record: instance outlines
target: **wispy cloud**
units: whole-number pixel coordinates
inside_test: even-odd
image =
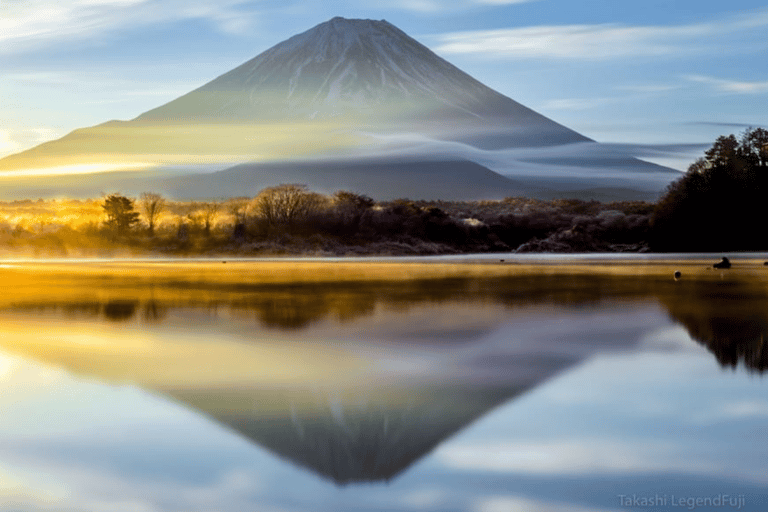
[[[393,8],[394,7],[409,11],[427,13],[440,11],[442,7],[440,2],[435,0],[406,0],[393,3]]]
[[[222,0],[214,3],[203,0],[80,0],[61,2],[54,0],[30,0],[23,2],[3,2],[3,13],[0,19],[0,53],[12,53],[64,40],[83,39],[105,34],[120,28],[129,28],[187,19],[205,19],[224,32],[240,32],[249,28],[254,20],[254,11],[246,0]]]
[[[565,98],[548,100],[539,107],[544,110],[577,111],[588,110],[608,104],[614,103],[623,100],[620,98],[603,97],[601,98]]]
[[[668,92],[680,89],[683,86],[677,85],[624,85],[615,87],[615,91],[619,93],[618,95],[608,96],[565,98],[555,98],[545,101],[537,107],[544,110],[565,111],[581,111],[590,110],[608,105],[624,103],[628,101],[651,96],[658,96]]]
[[[13,153],[19,150],[22,147],[14,140],[13,140],[10,133],[6,131],[0,131],[0,157]]]
[[[633,27],[613,24],[590,25],[540,26],[520,28],[451,33],[440,37],[441,43],[436,49],[437,52],[447,54],[481,54],[487,56],[525,58],[592,59],[597,60],[638,56],[658,56],[671,54],[678,51],[678,46],[674,44],[666,30],[659,27]],[[695,36],[689,30],[688,38]]]
[[[479,4],[492,5],[508,5],[515,4],[526,3],[537,0],[475,0],[475,3]]]
[[[394,7],[410,11],[426,13],[437,12],[443,12],[447,10],[459,10],[482,6],[498,6],[496,7],[534,2],[539,0],[466,0],[462,1],[438,0],[402,0],[394,3]]]
[[[726,122],[700,121],[696,121],[694,122],[690,122],[685,124],[696,126],[707,126],[727,128],[732,128],[745,129],[758,127],[762,127],[764,128],[768,126],[764,124],[758,123],[748,123]]]
[[[593,507],[586,508],[566,503],[561,503],[549,501],[542,501],[534,500],[517,496],[494,496],[479,499],[471,509],[474,512],[505,512],[525,510],[531,512],[596,512],[609,509],[597,509]]]
[[[21,71],[0,76],[0,84],[7,83],[15,87],[32,87],[47,90],[54,89],[59,92],[65,90],[74,91],[78,96],[77,105],[100,105],[126,103],[130,103],[142,98],[158,98],[162,100],[170,100],[187,92],[190,88],[189,84],[181,80],[175,81],[157,79],[156,81],[126,78],[127,70],[121,69],[123,77],[118,76],[114,69],[109,72],[100,71],[94,72]],[[4,146],[0,143],[0,155]],[[81,94],[87,90],[91,94]]]
[[[489,446],[453,444],[437,450],[436,457],[447,466],[471,471],[496,472],[518,472],[535,475],[566,475],[640,473],[659,470],[717,474],[722,468],[722,463],[682,454],[683,450],[665,442],[631,444],[624,441],[581,439],[569,441],[537,442]]]
[[[528,27],[448,33],[439,36],[435,51],[445,54],[476,54],[490,57],[601,60],[634,57],[649,57],[678,56],[683,53],[698,53],[716,48],[722,53],[723,47],[718,47],[716,39],[768,26],[768,11],[758,11],[719,21],[705,23],[669,26],[634,26],[623,24],[544,25]]]
[[[7,155],[15,153],[24,149],[62,136],[62,132],[52,128],[39,128],[15,129],[14,130],[0,129],[0,158]]]
[[[735,94],[759,94],[768,92],[768,81],[740,81],[723,79],[710,76],[700,75],[690,75],[685,78],[693,82],[702,83],[710,86],[719,92]]]
[[[688,143],[666,144],[643,144],[621,143],[601,143],[601,145],[620,154],[629,154],[639,158],[669,157],[680,156],[692,157],[701,153],[711,145],[708,143]]]
[[[56,72],[18,72],[6,74],[2,77],[2,81],[9,81],[27,85],[33,84],[38,85],[50,85],[57,86],[75,83],[76,81],[72,76]]]
[[[644,85],[628,85],[618,86],[617,89],[623,91],[642,94],[654,94],[676,90],[681,88],[681,85],[661,84],[646,84]]]
[[[12,478],[13,473],[0,469],[3,480],[0,484],[0,511],[33,510],[49,512],[71,512],[76,510],[86,512],[124,511],[137,512],[169,512],[181,510],[252,510],[255,496],[262,488],[259,476],[243,470],[232,470],[213,481],[200,483],[187,483],[164,479],[162,483],[118,473],[111,468],[91,468],[77,462],[66,465],[53,458],[30,458],[23,463],[27,481],[6,481],[6,473]]]

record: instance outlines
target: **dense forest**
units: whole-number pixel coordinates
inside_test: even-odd
[[[150,191],[135,199],[115,193],[96,200],[22,200],[0,203],[0,255],[59,257],[65,256],[194,255],[405,255],[483,252],[603,252],[768,250],[768,233],[754,228],[762,212],[762,194],[768,190],[768,131],[758,128],[721,138],[677,181],[671,184],[657,204],[635,201],[605,203],[572,199],[544,200],[516,197],[495,201],[417,201],[408,199],[380,202],[364,195],[345,190],[326,196],[298,184],[286,184],[264,189],[256,196],[204,202],[173,201]]]
[[[679,180],[671,184],[655,208],[652,220],[649,243],[655,251],[715,251],[768,250],[768,231],[761,229],[762,221],[765,217],[765,198],[768,191],[768,130],[756,128],[747,130],[738,138],[734,135],[719,137],[705,155],[690,166],[686,174]]]

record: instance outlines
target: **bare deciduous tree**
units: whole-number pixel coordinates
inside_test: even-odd
[[[237,239],[243,238],[245,235],[245,229],[248,203],[246,199],[237,199],[228,202],[228,207],[230,214],[234,217],[233,230],[233,237]]]
[[[306,185],[292,184],[284,184],[275,187],[271,187],[263,190],[256,196],[251,204],[252,211],[266,222],[268,226],[285,226],[291,229],[297,221],[305,218],[320,208],[326,199],[319,194],[309,191]]]
[[[202,230],[205,235],[209,237],[212,226],[221,208],[221,203],[215,202],[205,202],[203,203],[191,203],[194,209],[192,212],[188,213],[186,217],[195,230]],[[239,211],[232,213],[237,217],[241,217]]]
[[[206,236],[210,235],[211,228],[221,208],[221,203],[217,202],[207,202],[203,204],[201,210],[201,216],[203,221],[204,227],[204,232]]]
[[[140,199],[141,208],[146,218],[148,225],[148,233],[153,235],[156,222],[159,215],[165,208],[166,204],[165,200],[160,194],[146,192],[141,194]]]
[[[338,191],[332,196],[332,201],[338,221],[344,225],[357,227],[360,223],[361,219],[365,213],[371,209],[375,204],[372,198],[367,196],[348,191]]]

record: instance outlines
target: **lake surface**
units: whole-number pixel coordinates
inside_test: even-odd
[[[658,257],[620,259],[516,259],[452,260],[230,261],[6,262],[0,265],[0,511],[270,511],[472,511],[768,510],[768,346],[768,269],[761,260],[741,259],[727,272],[710,268],[713,258],[678,261]]]

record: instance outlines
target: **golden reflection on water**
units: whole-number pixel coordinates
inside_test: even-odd
[[[4,291],[0,298],[0,314],[6,317],[2,347],[40,357],[43,352],[55,360],[84,369],[90,361],[105,354],[178,360],[168,375],[177,373],[192,342],[203,361],[220,361],[226,352],[236,361],[240,351],[246,364],[231,363],[232,369],[251,365],[267,377],[286,365],[281,361],[296,358],[294,349],[270,346],[269,353],[247,353],[260,343],[269,339],[313,335],[327,340],[341,334],[391,340],[396,332],[404,340],[444,343],[470,338],[490,330],[504,316],[545,314],[549,307],[580,308],[609,304],[658,303],[697,340],[707,345],[724,365],[743,360],[753,369],[762,370],[767,366],[761,343],[768,331],[768,272],[757,262],[743,262],[728,271],[713,270],[706,262],[651,262],[623,264],[537,264],[357,262],[149,262],[17,263],[0,268]],[[189,334],[204,327],[200,318],[219,321],[204,342]],[[324,360],[325,346],[308,360],[350,362],[351,358],[334,353]],[[239,332],[239,343],[228,349],[227,338],[216,333],[229,327]],[[187,333],[176,337],[151,330],[153,324],[170,326]],[[151,379],[154,370],[142,359],[142,379]],[[109,371],[129,379],[129,370],[115,368]],[[674,270],[682,270],[682,279],[673,279]]]
[[[167,335],[160,337],[140,331],[79,324],[64,326],[54,326],[32,322],[26,325],[2,328],[2,349],[83,375],[97,377],[108,382],[135,383],[154,389],[163,388],[237,386],[256,383],[278,385],[282,384],[323,381],[332,382],[355,376],[365,367],[365,363],[346,351],[326,346],[303,346],[298,351],[296,346],[258,343],[245,344],[227,339],[217,339],[214,334],[201,340],[188,335],[180,336]]]

